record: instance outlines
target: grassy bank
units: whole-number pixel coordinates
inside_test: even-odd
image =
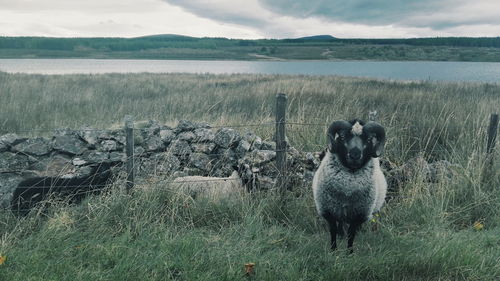
[[[378,109],[379,120],[387,129],[386,159],[399,165],[419,153],[429,160],[447,160],[457,165],[455,177],[435,183],[424,182],[419,174],[403,187],[398,197],[388,202],[383,211],[378,231],[373,232],[367,223],[357,238],[353,255],[346,255],[344,240],[338,252],[332,253],[328,250],[328,235],[324,223],[315,213],[311,191],[307,188],[298,188],[282,202],[272,193],[245,195],[237,200],[220,203],[191,199],[170,189],[168,185],[152,185],[128,195],[121,193],[119,186],[111,187],[107,195],[86,199],[81,205],[71,206],[61,203],[42,213],[33,212],[26,217],[17,217],[6,211],[0,211],[0,255],[8,257],[0,267],[0,280],[291,280],[497,280],[500,276],[500,177],[498,160],[491,172],[485,173],[484,148],[489,115],[499,108],[499,84],[467,83],[399,82],[351,78],[266,75],[118,74],[50,76],[0,73],[0,131],[24,134],[44,134],[46,130],[63,127],[80,128],[83,124],[103,128],[122,126],[124,114],[133,114],[137,120],[156,119],[173,126],[180,119],[209,122],[214,125],[264,124],[249,127],[264,138],[271,138],[274,128],[265,124],[274,121],[273,110],[275,93],[288,93],[287,121],[306,125],[288,125],[287,133],[293,146],[314,152],[325,147],[325,125],[333,120],[367,116],[369,110]],[[244,263],[255,263],[255,276],[244,276]],[[483,227],[474,228],[479,221]],[[31,132],[24,129],[42,130]]]

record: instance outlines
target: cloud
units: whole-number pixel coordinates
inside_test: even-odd
[[[383,38],[445,36],[499,36],[500,30],[500,1],[496,0],[310,0],[70,0],[0,0],[0,17],[1,23],[0,36],[15,36],[24,35],[73,37],[78,36],[113,36],[130,37],[154,34],[170,33],[201,37],[224,37],[248,39],[263,38],[289,38],[320,34],[329,34],[342,38],[356,37]]]
[[[474,1],[462,0],[444,0],[440,1],[430,0],[260,0],[263,6],[276,13],[291,15],[304,18],[317,16],[328,20],[369,25],[396,25],[410,27],[427,27],[435,29],[441,29],[463,25],[500,24],[500,17],[498,13],[500,9],[500,2],[496,0],[478,0]]]
[[[169,3],[181,7],[187,11],[203,18],[208,18],[222,22],[248,26],[259,27],[269,24],[269,19],[272,17],[273,13],[262,7],[257,0],[236,1],[228,0],[164,0]]]
[[[282,37],[298,35],[306,35],[299,30],[312,30],[311,34],[326,33],[319,31],[326,30],[328,34],[338,35],[349,33],[344,31],[354,31],[346,37],[376,37],[449,36],[475,36],[474,32],[468,32],[475,29],[478,34],[484,26],[500,27],[500,18],[498,14],[500,7],[500,2],[496,0],[478,0],[474,1],[462,0],[306,0],[248,0],[244,1],[224,0],[164,0],[200,17],[227,23],[255,28],[267,35]],[[488,28],[488,36],[498,36],[499,32],[495,32],[493,28]],[[382,34],[372,32],[381,30],[386,32]],[[460,32],[460,27],[464,27],[465,32]],[[345,28],[339,30],[340,25]]]

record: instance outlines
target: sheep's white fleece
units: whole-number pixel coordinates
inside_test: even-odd
[[[366,220],[371,219],[373,214],[379,211],[384,202],[387,190],[387,182],[380,168],[379,158],[372,158],[365,166],[354,172],[351,171],[341,164],[336,154],[327,152],[314,176],[312,187],[317,210],[322,217],[327,212],[333,215],[338,219],[347,223],[356,217],[363,216]]]
[[[245,190],[237,171],[234,171],[229,178],[195,176],[177,177],[172,184],[176,188],[181,192],[191,196],[194,198],[203,197],[213,201],[218,201],[239,195]]]

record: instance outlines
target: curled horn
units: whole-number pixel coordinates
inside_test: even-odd
[[[381,125],[376,122],[370,121],[363,128],[363,129],[367,135],[371,138],[371,142],[373,146],[373,153],[372,157],[379,157],[383,154],[384,150],[385,138],[385,130]],[[375,139],[372,138],[374,137]]]
[[[339,131],[343,130],[347,130],[351,128],[352,126],[349,122],[342,120],[338,121],[334,121],[329,127],[327,133],[329,141],[329,149],[332,153],[334,150],[335,136]]]

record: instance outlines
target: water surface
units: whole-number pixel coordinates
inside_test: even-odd
[[[493,82],[500,82],[500,63],[482,62],[430,62],[426,61],[406,62],[385,61],[381,62],[367,61],[235,61],[166,60],[119,60],[77,59],[0,59],[0,71],[15,73],[62,74],[87,73],[138,73],[142,72],[161,73],[171,73],[175,72],[190,73],[211,73],[215,74],[230,73],[279,74],[324,75],[332,75],[365,77],[400,80],[468,81]]]

